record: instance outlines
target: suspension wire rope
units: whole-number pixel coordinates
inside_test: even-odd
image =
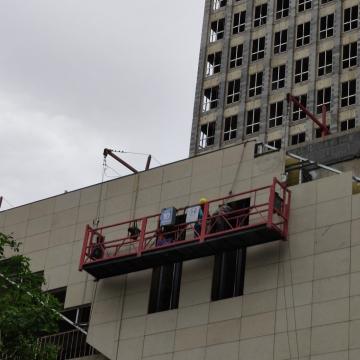
[[[93,221],[93,226],[98,227],[98,226],[100,222],[101,204],[102,196],[103,196],[104,180],[106,172],[107,165],[106,160],[106,156],[104,156],[102,166],[102,172],[100,188],[98,201],[97,203],[96,216]]]
[[[163,165],[162,164],[156,157],[152,155],[147,153],[137,152],[133,152],[122,150],[120,150],[108,149],[115,153],[119,153],[128,154],[137,155],[148,156],[150,155],[159,165]]]
[[[43,306],[48,308],[55,313],[63,320],[68,323],[81,332],[85,335],[87,335],[87,331],[86,331],[71,320],[56,310],[52,308],[49,308],[48,304],[47,304],[41,300],[35,295],[28,291],[24,291],[25,295],[26,294],[35,300],[40,304]],[[20,290],[23,290],[20,285],[12,280],[2,273],[0,271],[0,277],[13,286]]]
[[[297,359],[301,358],[299,356],[298,333],[296,315],[295,304],[294,289],[293,291],[294,285],[293,280],[292,263],[292,259],[290,246],[288,243],[289,255],[289,261],[290,283],[290,292],[291,300],[292,304],[289,304],[290,309],[292,307],[293,312],[294,324],[295,343],[296,349],[296,359]],[[285,311],[287,326],[287,331],[288,343],[290,347],[290,340],[289,333],[290,335],[289,325],[289,321],[287,313],[286,289],[285,274],[285,260],[283,263],[283,267],[284,295],[285,307]],[[291,356],[291,349],[289,346],[290,358]]]

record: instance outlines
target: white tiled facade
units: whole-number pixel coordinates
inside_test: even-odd
[[[230,189],[235,193],[270,184],[274,176],[280,177],[284,170],[284,154],[280,152],[254,158],[254,142],[239,145],[104,183],[100,204],[99,199],[101,185],[96,185],[9,210],[0,213],[0,231],[13,234],[16,239],[22,242],[22,250],[30,258],[33,272],[44,270],[47,290],[67,287],[65,307],[69,307],[92,303],[88,342],[102,354],[99,358],[115,360],[283,360],[290,359],[313,360],[359,360],[360,354],[360,194],[353,195],[351,173],[329,176],[316,181],[290,187],[292,194],[290,217],[289,239],[248,248],[245,276],[244,296],[210,302],[214,257],[184,261],[178,309],[148,314],[148,307],[151,270],[143,271],[96,281],[85,272],[78,271],[82,241],[86,224],[91,224],[100,205],[101,224],[109,224],[155,213],[167,206],[181,207],[196,203],[202,195],[210,199],[227,195]]]

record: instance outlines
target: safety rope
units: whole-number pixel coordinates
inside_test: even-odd
[[[93,221],[93,226],[97,228],[99,225],[100,221],[101,203],[103,193],[104,181],[105,176],[107,167],[106,158],[106,156],[104,156],[102,166],[102,174],[100,188],[98,201],[97,203],[96,216]]]
[[[74,322],[56,310],[52,308],[49,308],[48,304],[45,303],[36,296],[30,292],[29,291],[25,291],[25,295],[26,294],[37,301],[37,302],[43,306],[48,308],[55,313],[63,320],[68,323],[81,332],[85,335],[87,335],[87,333],[84,329],[79,326]],[[0,277],[1,277],[10,284],[16,287],[17,289],[22,290],[20,285],[15,282],[0,272]]]
[[[246,142],[248,141],[244,142],[243,147],[241,147],[242,151],[240,158],[240,162],[239,160],[238,165],[233,181],[233,182],[230,189],[229,194],[230,195],[232,195],[233,190],[237,180],[243,160],[244,155],[246,146],[248,142]]]

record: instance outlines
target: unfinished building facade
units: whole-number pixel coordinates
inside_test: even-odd
[[[359,37],[359,0],[354,0],[206,0],[199,63],[190,149],[190,155],[219,148],[254,137],[275,147],[300,144],[319,137],[320,132],[298,107],[287,102],[288,92],[295,96],[312,112],[320,115],[323,104],[327,110],[327,124],[331,133],[345,132],[359,126],[359,58],[360,54]]]

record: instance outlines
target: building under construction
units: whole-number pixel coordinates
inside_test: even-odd
[[[355,101],[340,111],[340,104],[344,99],[338,90],[332,92],[330,115],[326,103],[315,103],[313,98],[319,82],[326,88],[329,80],[334,81],[332,89],[342,89],[341,84],[359,71],[357,67],[340,71],[338,63],[344,60],[344,46],[358,40],[358,1],[292,0],[250,1],[206,0],[204,26],[190,158],[162,166],[138,171],[124,162],[110,150],[105,149],[104,156],[112,156],[133,171],[130,175],[0,212],[0,232],[11,233],[22,245],[23,253],[30,258],[33,272],[44,272],[47,283],[43,291],[51,291],[63,304],[63,314],[75,324],[62,323],[60,333],[39,339],[40,343],[53,343],[59,346],[59,359],[162,360],[291,360],[358,360],[360,354],[360,129],[342,128],[343,117],[351,116],[358,123],[359,90],[355,92]],[[303,53],[311,57],[309,64],[315,64],[322,51],[328,51],[327,38],[335,43],[332,73],[325,71],[323,79],[318,80],[317,68],[309,66],[308,99],[307,104],[289,83],[280,97],[304,117],[297,126],[287,120],[277,125],[278,141],[266,124],[271,119],[261,111],[258,131],[246,135],[248,112],[254,108],[243,93],[236,97],[238,71],[242,72],[239,89],[248,89],[245,84],[255,68],[264,68],[263,79],[269,82],[277,56],[271,56],[273,40],[279,37],[280,45],[287,39],[289,54],[284,55],[287,66],[297,69],[296,60],[302,58],[292,47],[297,45],[299,25],[309,23],[312,36],[307,44],[307,25],[302,26]],[[265,55],[252,65],[254,40],[265,36]],[[262,111],[273,103],[269,85],[254,101],[260,104]],[[292,143],[295,129],[307,132],[303,142]],[[242,45],[243,62],[235,61],[232,48]],[[227,116],[236,116],[235,136],[228,125]],[[322,31],[333,29],[333,33],[320,43]],[[228,102],[229,98],[239,103],[236,111]],[[275,34],[288,28],[287,37]],[[258,40],[256,47],[261,49],[262,40]],[[218,86],[217,92],[206,90]],[[199,109],[207,109],[204,115]]]

